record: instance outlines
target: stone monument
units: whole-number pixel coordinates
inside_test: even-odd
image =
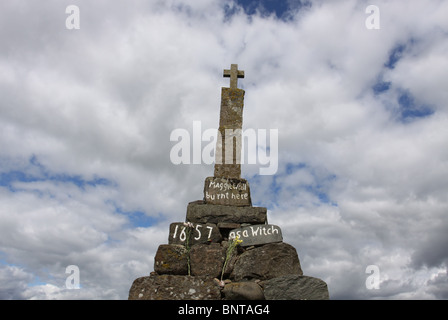
[[[219,126],[215,155],[214,176],[205,178],[203,199],[191,202],[187,206],[185,222],[175,222],[170,225],[168,243],[160,245],[154,259],[154,271],[148,276],[137,278],[130,287],[129,300],[233,300],[237,299],[256,300],[269,300],[329,299],[327,284],[320,279],[303,275],[298,255],[296,249],[283,241],[282,233],[279,226],[268,224],[266,207],[252,207],[249,182],[241,177],[241,137],[245,91],[237,87],[238,78],[244,78],[244,71],[240,71],[237,64],[232,64],[230,70],[224,70],[223,77],[230,77],[230,88],[222,88]]]

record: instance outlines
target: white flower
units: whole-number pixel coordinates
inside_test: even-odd
[[[183,224],[184,226],[189,228],[193,228],[193,223],[189,222],[184,222]]]

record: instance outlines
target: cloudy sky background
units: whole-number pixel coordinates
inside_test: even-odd
[[[266,1],[261,2],[212,0],[130,1],[22,1],[2,0],[0,6],[0,299],[126,299],[133,279],[151,273],[157,245],[167,243],[169,223],[184,220],[188,202],[201,199],[205,177],[213,175],[213,165],[175,165],[170,162],[171,132],[180,127],[192,132],[193,121],[200,121],[203,130],[218,126],[221,87],[228,86],[228,79],[222,78],[222,70],[237,62],[247,76],[238,83],[245,91],[244,129],[278,129],[279,167],[275,175],[259,176],[260,164],[243,166],[243,175],[251,184],[253,206],[267,206],[269,222],[281,226],[285,241],[296,247],[305,274],[326,280],[333,299],[448,299],[448,88],[448,2],[442,0],[408,1]],[[366,29],[366,7],[372,3],[380,9],[380,30]],[[380,270],[380,290],[366,289],[366,267],[375,264]],[[73,4],[80,8],[80,30],[66,28],[66,7]],[[79,266],[81,289],[69,290],[65,285],[68,265]]]

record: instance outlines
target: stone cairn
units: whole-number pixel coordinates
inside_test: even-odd
[[[237,64],[232,64],[230,70],[224,70],[224,77],[230,77],[230,88],[222,88],[220,118],[216,148],[214,176],[205,179],[203,200],[190,202],[187,207],[185,222],[175,222],[170,225],[168,244],[159,245],[154,261],[154,271],[148,276],[135,279],[129,291],[129,300],[280,300],[329,299],[327,284],[320,279],[303,275],[297,251],[293,246],[283,242],[281,228],[267,223],[267,208],[252,206],[249,184],[247,180],[241,178],[241,169],[240,160],[243,105],[245,91],[237,88],[237,78],[244,78],[244,71],[239,71]]]

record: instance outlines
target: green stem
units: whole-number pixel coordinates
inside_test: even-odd
[[[187,258],[188,276],[192,275],[191,274],[191,270],[190,257],[190,237],[192,229],[191,227],[187,227],[186,234],[186,242],[185,246],[187,251]]]
[[[237,244],[236,240],[233,240],[231,243],[229,239],[229,246],[226,252],[226,256],[224,264],[221,275],[221,283],[223,280],[224,272],[225,272],[228,261],[229,261],[234,248],[235,248]]]

